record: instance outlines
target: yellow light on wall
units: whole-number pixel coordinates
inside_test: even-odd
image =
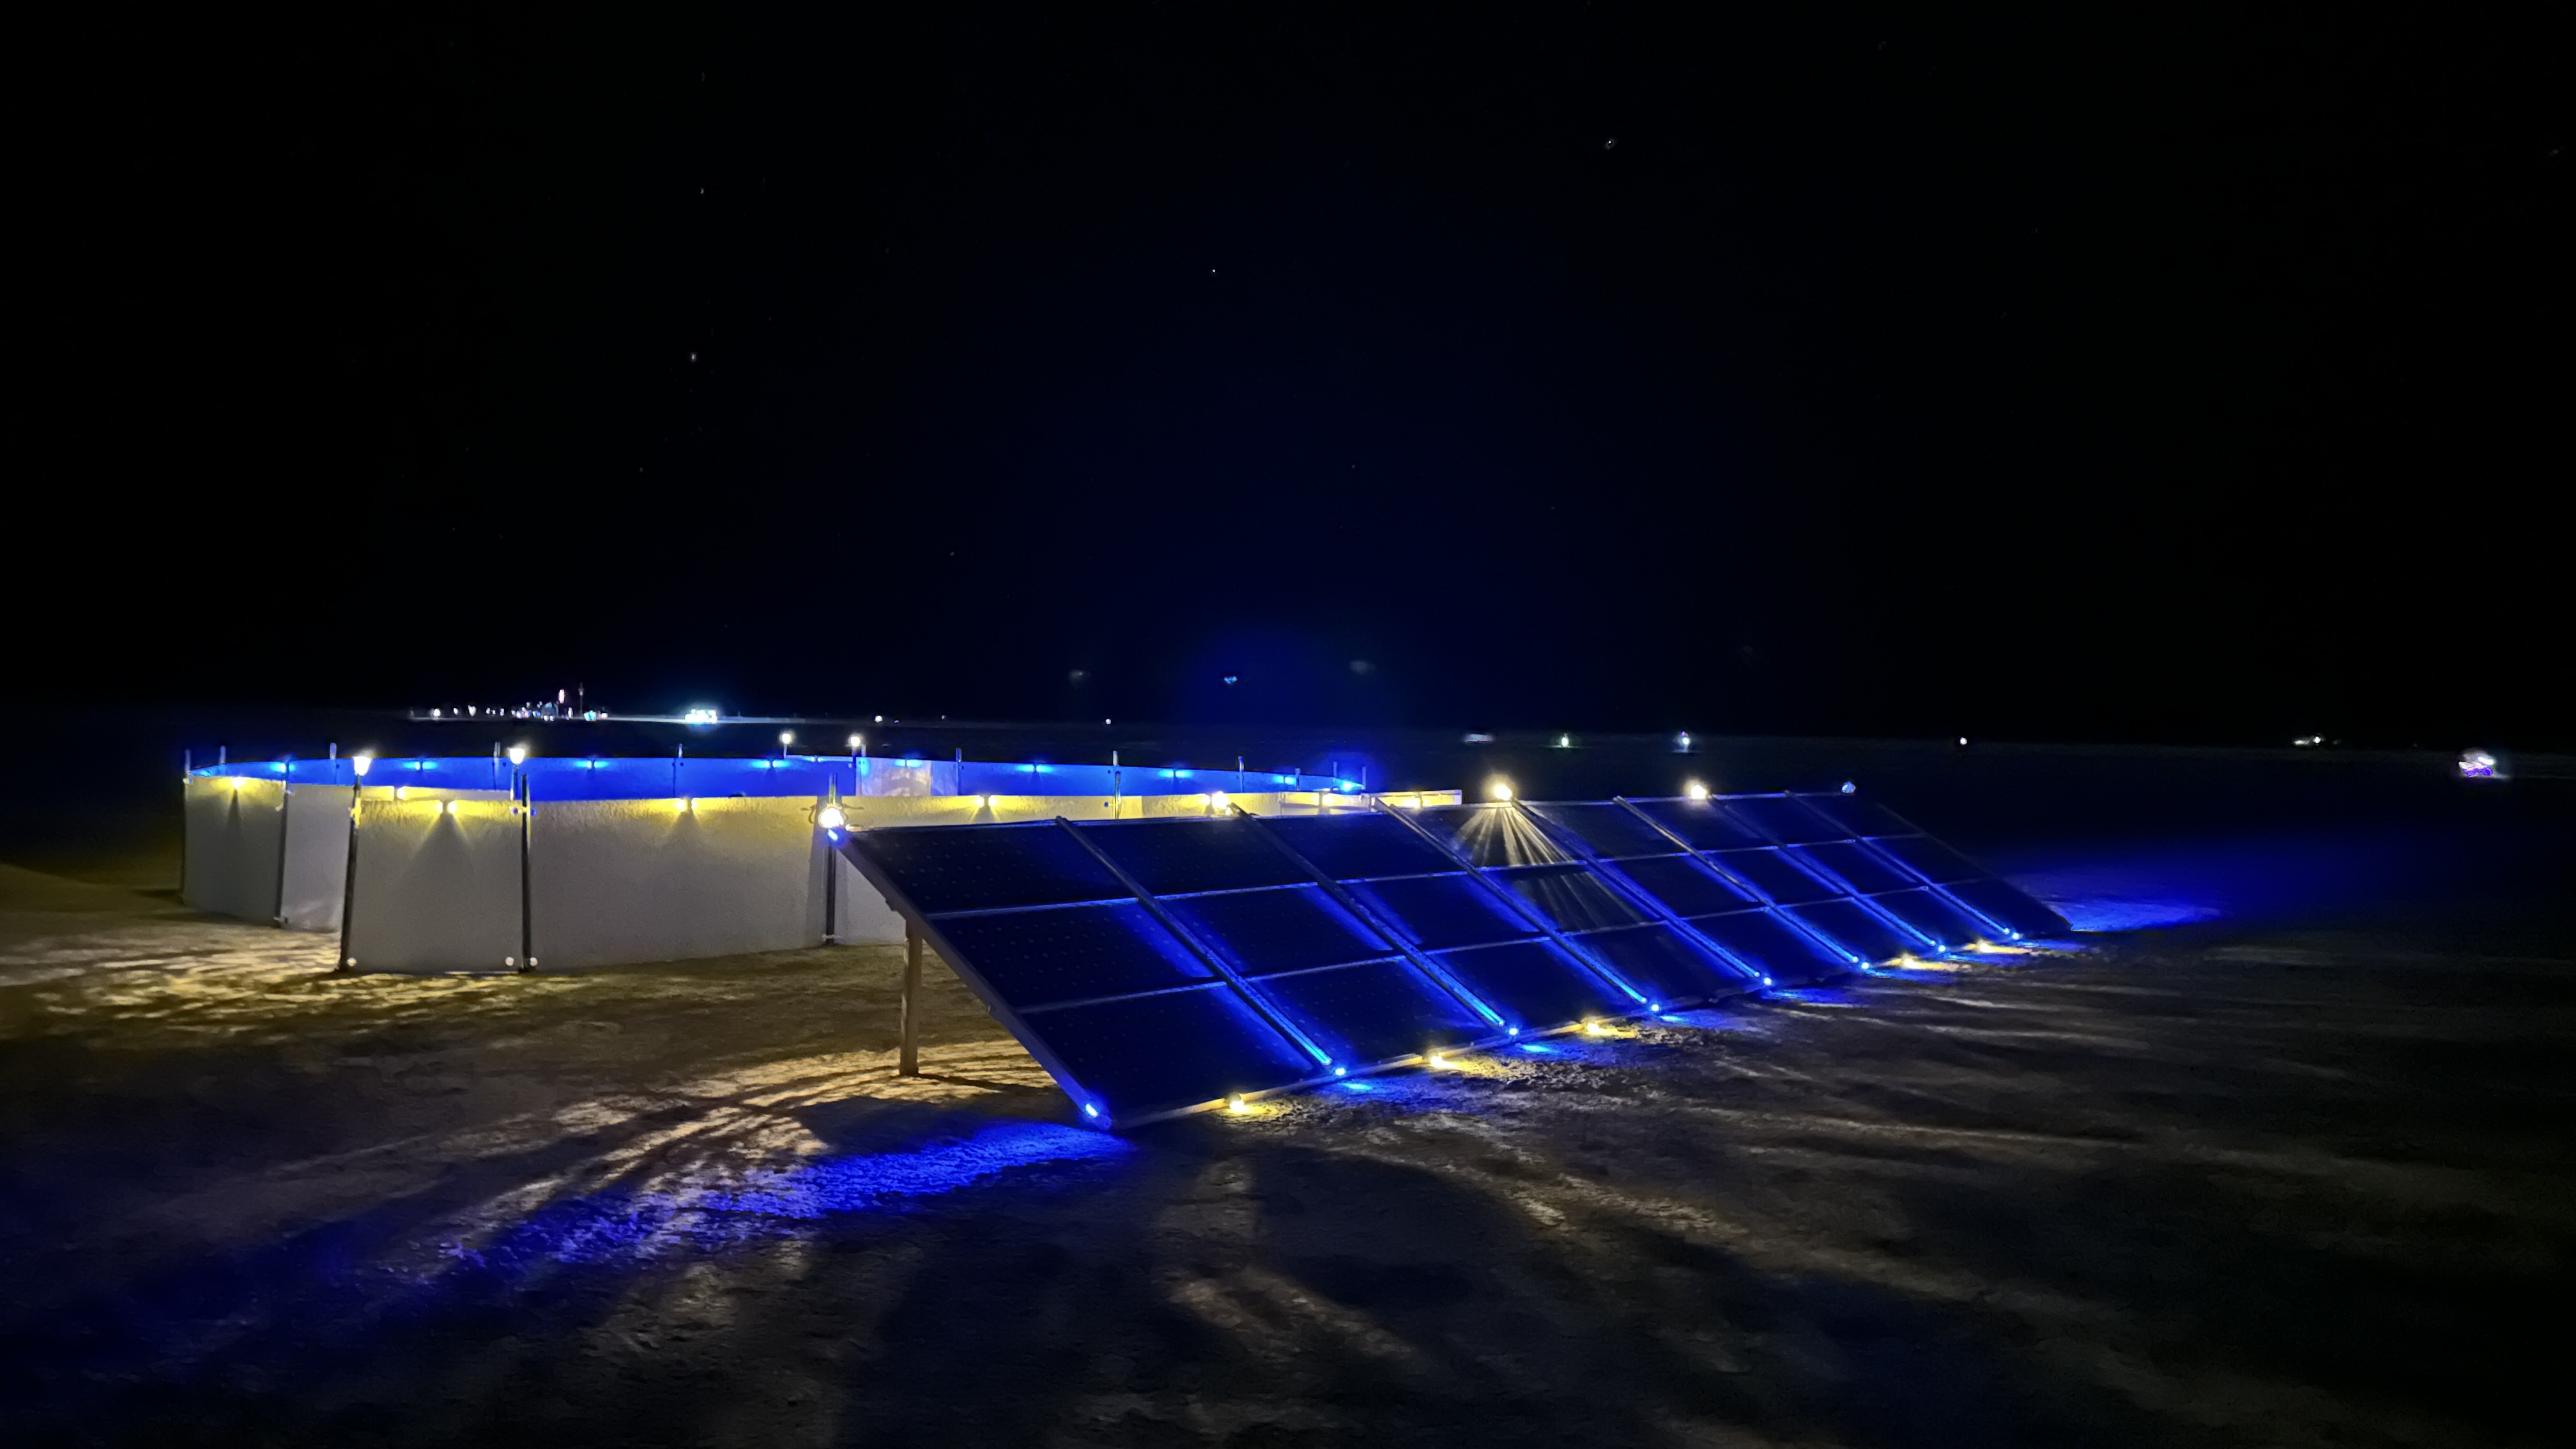
[[[397,801],[407,801],[409,785],[397,785],[394,794]]]
[[[816,823],[825,830],[840,830],[846,823],[846,812],[838,805],[826,805],[817,812]]]
[[[676,801],[677,811],[683,814],[691,813],[693,809],[693,800],[683,796]]]
[[[244,777],[236,775],[231,777],[229,781],[231,789],[237,794],[242,788],[244,783]]]
[[[1239,1094],[1229,1095],[1225,1102],[1228,1112],[1235,1114],[1245,1114],[1249,1112],[1250,1108],[1244,1097]]]
[[[443,813],[452,818],[459,813],[460,800],[450,799],[444,803]]]

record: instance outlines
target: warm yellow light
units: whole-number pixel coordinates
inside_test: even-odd
[[[1695,780],[1687,783],[1685,787],[1685,793],[1688,798],[1695,801],[1707,799],[1710,793],[1707,786]]]
[[[1226,1103],[1227,1109],[1230,1113],[1239,1114],[1249,1113],[1250,1108],[1243,1096],[1237,1094],[1228,1096]]]
[[[1512,788],[1507,781],[1496,779],[1489,784],[1488,793],[1493,800],[1500,802],[1510,802],[1514,797]]]
[[[1585,1034],[1595,1036],[1608,1035],[1608,1028],[1598,1020],[1588,1020],[1583,1023],[1583,1030]]]
[[[229,783],[232,790],[238,793],[244,784],[244,777],[236,775],[231,777]]]
[[[816,819],[817,824],[827,830],[839,830],[846,824],[846,812],[838,805],[826,805],[817,812]]]
[[[1434,1052],[1429,1054],[1427,1060],[1430,1067],[1434,1069],[1445,1069],[1451,1065],[1451,1059],[1446,1053]]]
[[[1209,806],[1213,809],[1225,809],[1228,803],[1228,797],[1225,792],[1219,791],[1210,793],[1207,798]]]
[[[693,799],[686,797],[677,799],[677,810],[684,814],[693,812]]]
[[[992,806],[994,798],[990,793],[976,797],[979,808],[988,809]]]
[[[405,801],[408,797],[408,785],[397,785],[395,789],[395,798],[399,801]]]
[[[794,737],[793,731],[782,731],[779,737],[779,743],[783,746],[793,745]]]
[[[458,809],[460,802],[454,799],[448,799],[443,806],[443,813],[451,817],[455,816],[459,813]]]
[[[863,747],[863,736],[853,733],[848,738],[848,746],[854,751]]]

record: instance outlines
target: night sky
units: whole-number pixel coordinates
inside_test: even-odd
[[[611,707],[796,711],[2278,743],[2311,731],[2363,744],[2565,744],[2567,407],[2566,45],[2541,23],[2423,10],[2294,18],[2059,7],[1988,20],[1814,9],[1675,25],[1666,6],[1387,10],[1197,6],[849,7],[831,24],[406,11],[303,30],[244,16],[62,37],[21,57],[59,102],[24,111],[27,330],[13,471],[12,692],[40,700],[398,704],[525,699],[578,681]]]

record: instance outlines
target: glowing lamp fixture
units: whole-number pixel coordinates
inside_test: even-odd
[[[1498,802],[1509,802],[1514,798],[1513,789],[1507,781],[1496,779],[1489,784],[1488,791],[1490,798]]]
[[[1707,787],[1701,782],[1694,780],[1686,783],[1685,788],[1685,793],[1688,798],[1695,801],[1707,800],[1710,792]]]
[[[848,747],[855,751],[863,748],[863,736],[854,732],[848,738]]]
[[[1101,1115],[1099,1109],[1095,1104],[1085,1103],[1082,1110],[1087,1117],[1097,1118]]]
[[[240,790],[244,782],[244,777],[236,775],[230,778],[230,788],[237,794]]]
[[[782,747],[792,745],[794,741],[794,735],[792,731],[782,731],[779,737],[779,742]]]
[[[360,753],[351,757],[352,768],[356,776],[362,778],[366,776],[373,762],[372,754]]]
[[[1839,786],[1840,793],[1847,795],[1855,793],[1856,787],[1854,782],[1847,780]]]
[[[1234,1114],[1243,1114],[1248,1113],[1250,1109],[1243,1096],[1239,1094],[1228,1095],[1226,1102],[1227,1111]]]
[[[1211,809],[1222,810],[1228,806],[1228,797],[1225,791],[1210,792],[1207,797],[1207,801]]]
[[[394,792],[395,798],[399,801],[408,800],[408,785],[397,785]]]
[[[1591,1036],[1601,1036],[1607,1034],[1607,1028],[1600,1022],[1596,1020],[1588,1020],[1583,1023],[1583,1033]]]
[[[528,754],[528,747],[523,744],[516,744],[509,747],[506,753],[509,760],[514,767],[524,764]]]
[[[826,830],[840,830],[846,823],[846,813],[839,805],[825,805],[818,810],[815,817],[817,825]]]
[[[1451,1059],[1446,1053],[1434,1052],[1428,1055],[1427,1060],[1429,1066],[1434,1069],[1447,1069],[1451,1064]]]
[[[444,802],[442,809],[445,815],[452,817],[457,815],[460,802],[455,799],[450,799]]]
[[[688,797],[681,797],[676,801],[678,813],[687,814],[693,812],[693,800]]]
[[[2494,779],[2502,777],[2494,754],[2484,750],[2472,749],[2463,753],[2456,766],[2463,779]]]

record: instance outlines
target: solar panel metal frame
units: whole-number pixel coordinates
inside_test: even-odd
[[[1838,821],[1808,806],[1794,792],[1782,791],[1713,796],[1714,801],[1781,801],[1831,833],[1797,840],[1788,839],[1753,815],[1737,815],[1746,825],[1772,842],[1783,861],[1835,891],[1838,899],[1850,900],[1905,939],[1915,941],[1921,949],[1940,950],[1948,946],[1882,905],[1873,896],[1854,889],[1851,883],[1788,851],[1790,847],[1860,840]],[[1937,889],[1915,872],[1881,852],[1869,851],[1871,857],[1896,870],[1901,878],[1920,881],[1923,888]],[[1985,920],[1984,916],[1970,911],[1970,920]]]
[[[1854,966],[1865,964],[1863,958],[1842,943],[1817,930],[1784,909],[1772,893],[1755,882],[1728,869],[1709,856],[1719,853],[1693,847],[1680,835],[1626,797],[1614,797],[1614,801],[1671,842],[1677,851],[1695,860],[1762,903],[1761,908],[1792,929],[1821,945],[1833,955]],[[1803,874],[1809,874],[1794,860],[1784,855],[1780,858]]]

